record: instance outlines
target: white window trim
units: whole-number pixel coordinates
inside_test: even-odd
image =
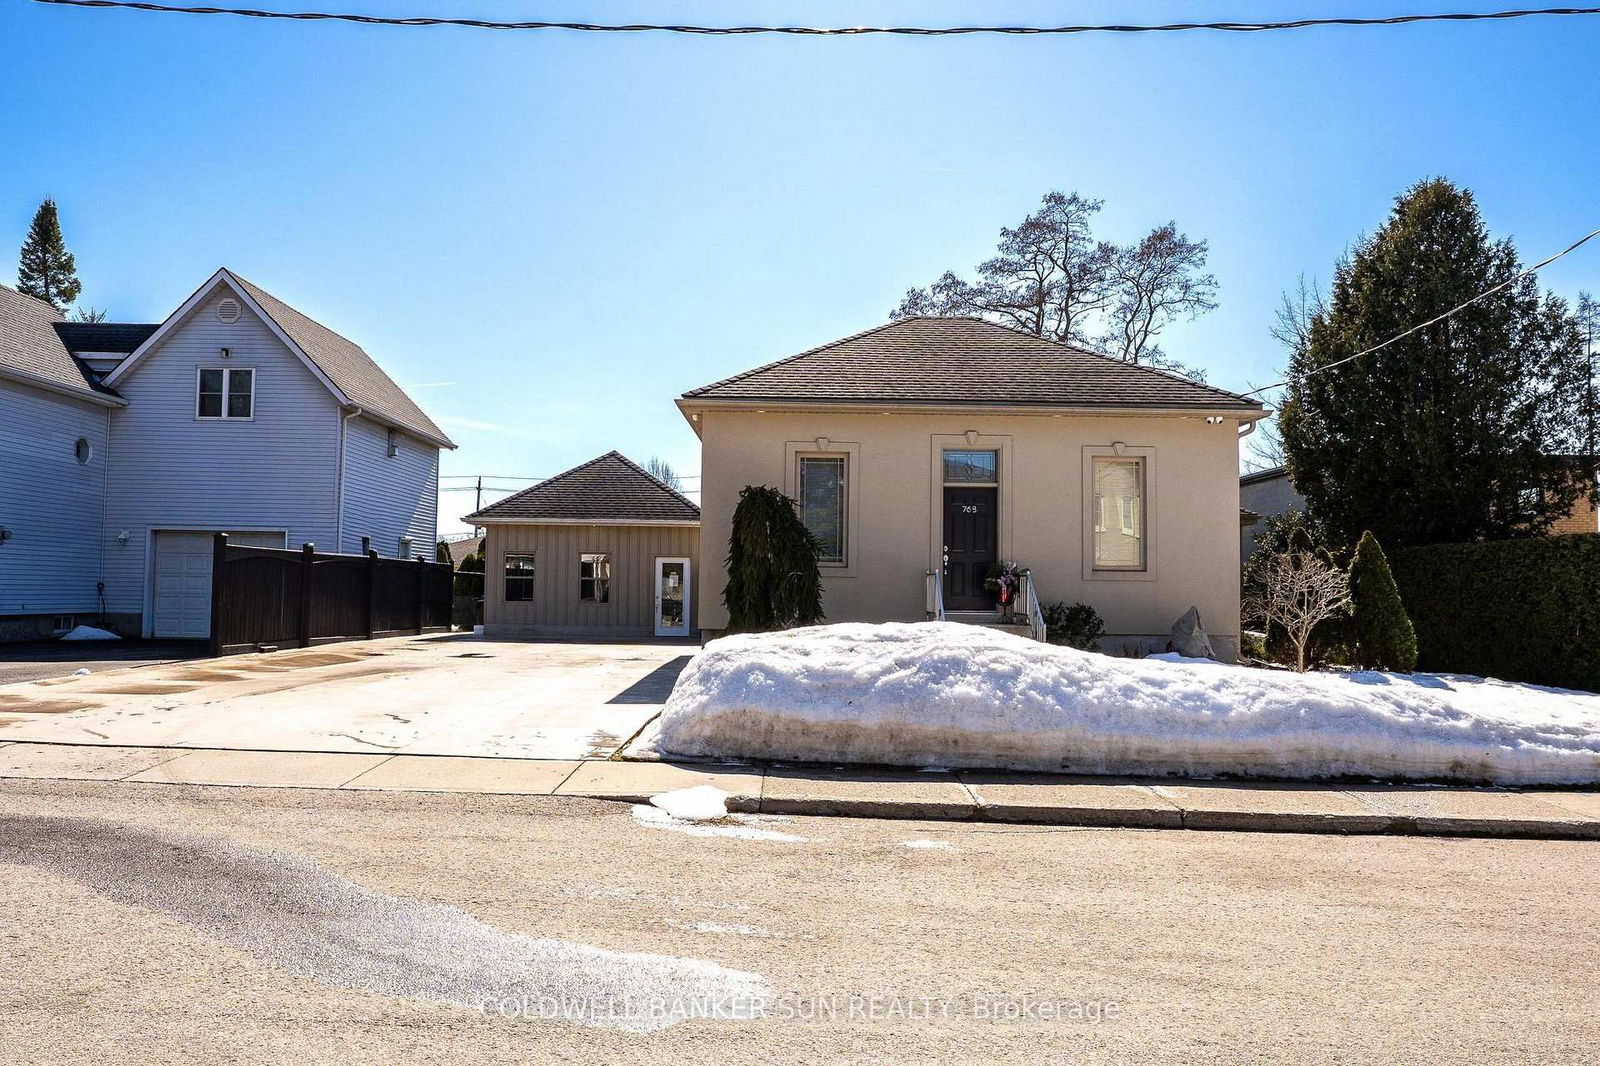
[[[1158,486],[1155,448],[1114,443],[1106,445],[1087,445],[1082,447],[1081,473],[1082,551],[1082,576],[1085,581],[1156,581],[1158,556],[1157,520],[1158,508]],[[1141,568],[1101,568],[1094,564],[1094,537],[1096,522],[1094,487],[1094,463],[1096,459],[1138,459],[1142,461],[1143,488],[1144,564]]]
[[[615,604],[616,598],[610,594],[615,591],[615,552],[609,549],[592,550],[581,550],[578,554],[576,602],[580,609],[608,609]],[[583,598],[582,592],[584,579],[583,572],[584,555],[604,556],[607,560],[607,599],[603,601]]]
[[[222,421],[245,422],[253,421],[256,409],[255,394],[259,371],[255,366],[225,366],[204,365],[196,367],[193,412],[194,421],[215,422]],[[223,387],[221,413],[215,416],[208,416],[200,414],[201,376],[205,371],[218,371],[223,373]],[[250,370],[250,416],[232,416],[228,414],[229,400],[232,393],[232,374],[234,370]]]
[[[859,572],[860,522],[860,483],[861,479],[860,444],[821,437],[810,440],[785,442],[785,494],[798,501],[800,458],[845,458],[845,558],[842,563],[819,562],[819,569],[824,579],[857,577]]]
[[[537,595],[538,561],[537,549],[503,550],[499,571],[501,575],[501,597],[503,603],[517,605],[532,605]],[[529,596],[524,599],[513,599],[508,596],[509,584],[513,580],[528,582]],[[524,572],[520,572],[513,578],[510,567],[511,559],[529,559],[533,565]]]

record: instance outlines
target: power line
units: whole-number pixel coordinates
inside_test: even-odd
[[[1570,253],[1600,234],[1600,228],[1590,232],[1560,251],[1529,267],[1503,282],[1474,296],[1453,308],[1390,337],[1378,344],[1353,354],[1311,369],[1300,375],[1241,394],[1245,396],[1255,396],[1340,366],[1380,350],[1421,330],[1445,320],[1461,311],[1535,273],[1539,270]]]
[[[989,34],[1018,35],[1063,35],[1093,33],[1162,33],[1202,30],[1243,33],[1335,26],[1363,27],[1432,22],[1468,22],[1516,19],[1540,16],[1600,15],[1600,7],[1568,7],[1496,11],[1417,14],[1382,17],[1330,17],[1271,22],[1215,22],[1150,25],[1107,24],[1046,26],[978,25],[941,27],[885,26],[817,27],[768,25],[716,26],[673,24],[604,24],[546,21],[491,21],[462,18],[416,17],[397,18],[343,13],[270,11],[255,9],[168,5],[131,0],[33,0],[39,3],[76,7],[129,9],[150,12],[237,16],[268,19],[347,22],[368,25],[407,26],[451,26],[495,30],[555,30],[630,33],[653,32],[716,36],[771,34],[810,36],[861,36],[870,35],[949,36]]]

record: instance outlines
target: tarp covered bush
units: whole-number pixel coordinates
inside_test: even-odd
[[[1390,553],[1391,570],[1416,633],[1420,669],[1464,673],[1600,692],[1600,533],[1499,541],[1400,548]]]

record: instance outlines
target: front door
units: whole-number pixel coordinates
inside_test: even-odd
[[[690,560],[686,558],[656,558],[654,635],[663,637],[674,636],[688,636],[690,632]]]
[[[993,487],[945,487],[944,492],[944,568],[943,587],[946,610],[989,610],[994,608],[994,596],[983,588],[991,566],[999,561],[997,546],[997,489]]]

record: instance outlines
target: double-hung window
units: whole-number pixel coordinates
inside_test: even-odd
[[[198,371],[197,388],[196,417],[202,419],[233,419],[248,420],[253,417],[254,372],[249,368],[202,368]]]
[[[609,602],[610,569],[610,553],[580,553],[580,601],[602,604]]]
[[[804,525],[816,536],[821,546],[818,559],[820,564],[842,566],[847,562],[847,456],[799,456],[798,499],[800,516]]]
[[[1096,570],[1142,570],[1146,568],[1145,491],[1144,461],[1140,458],[1094,457],[1093,462],[1093,565]]]
[[[535,569],[535,553],[507,553],[505,557],[505,601],[510,602],[525,602],[533,600]]]

